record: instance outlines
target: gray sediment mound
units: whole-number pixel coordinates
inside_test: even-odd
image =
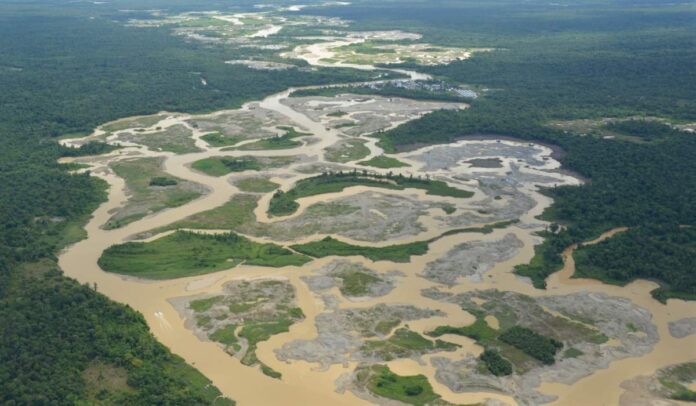
[[[240,139],[250,139],[263,138],[275,136],[282,132],[278,127],[289,126],[298,126],[287,117],[275,111],[259,107],[257,103],[250,103],[247,110],[231,110],[216,114],[205,116],[196,116],[186,121],[191,125],[201,131],[208,132],[218,132],[227,137],[234,137]]]
[[[478,168],[502,168],[502,163],[500,158],[475,158],[465,161],[465,162],[473,167]]]
[[[287,327],[305,318],[301,309],[297,307],[294,287],[286,280],[271,278],[250,280],[236,280],[225,283],[222,291],[219,295],[209,294],[174,298],[168,300],[185,320],[185,326],[194,332],[201,340],[218,342],[230,355],[240,358],[245,365],[255,365],[259,362],[255,354],[257,342],[248,340],[246,335],[242,333],[247,326],[252,329],[259,324]],[[257,341],[262,341],[268,338],[262,338]]]
[[[433,262],[428,263],[422,275],[426,279],[451,286],[456,284],[459,278],[466,277],[475,282],[480,282],[484,274],[493,268],[496,264],[511,259],[523,247],[523,243],[513,234],[508,234],[501,239],[490,241],[477,241],[460,244],[456,246],[442,257]]]
[[[411,404],[378,396],[373,393],[368,386],[368,377],[371,375],[369,371],[370,365],[362,364],[355,369],[352,373],[346,373],[340,376],[336,381],[337,392],[342,393],[346,391],[350,391],[358,397],[371,403],[382,406],[405,406]],[[476,404],[480,406],[510,406],[506,403],[495,399],[487,399]],[[426,403],[430,406],[454,406],[453,404],[441,398]]]
[[[280,241],[287,241],[315,234],[334,234],[362,241],[374,242],[416,235],[425,230],[417,219],[426,213],[427,209],[440,206],[438,204],[402,196],[398,196],[369,191],[338,199],[325,203],[318,203],[309,207],[299,216],[286,220],[263,225],[255,224],[239,229],[244,233],[267,236]]]
[[[318,162],[298,166],[293,169],[297,172],[304,174],[320,174],[326,172],[351,171],[355,168],[350,166],[330,163]]]
[[[466,310],[494,316],[499,320],[501,331],[514,326],[521,326],[562,342],[565,348],[560,351],[554,364],[546,365],[536,362],[517,364],[516,373],[506,377],[496,377],[482,370],[477,359],[470,355],[461,360],[454,361],[443,358],[433,358],[432,362],[437,369],[436,378],[452,390],[458,392],[489,390],[504,393],[514,397],[521,405],[535,405],[550,402],[553,398],[539,392],[537,388],[544,382],[571,384],[599,369],[607,368],[612,361],[625,358],[642,356],[650,352],[659,339],[657,329],[651,321],[652,315],[645,309],[624,298],[614,297],[599,293],[580,293],[558,296],[532,297],[513,292],[504,292],[493,290],[467,292],[455,295],[433,288],[423,290],[424,297],[459,304]],[[571,348],[577,351],[576,355],[566,356],[564,352]]]
[[[688,399],[689,391],[693,394],[690,388],[696,381],[696,363],[693,359],[692,361],[668,366],[657,370],[653,375],[647,376],[638,376],[634,378],[623,382],[620,386],[626,390],[620,397],[620,406],[675,406],[683,403],[675,401],[675,398],[684,400]]]
[[[678,338],[683,338],[696,333],[696,317],[692,317],[690,318],[685,318],[675,321],[669,322],[668,327],[670,333],[673,337]]]
[[[302,279],[310,288],[314,292],[322,292],[337,287],[344,296],[350,300],[357,300],[385,296],[394,289],[396,277],[404,274],[398,271],[388,272],[382,275],[360,264],[354,263],[347,260],[336,260],[320,268],[311,276],[303,276]]]
[[[389,128],[398,123],[414,119],[433,110],[460,108],[456,103],[416,100],[401,98],[391,98],[374,95],[360,95],[345,93],[330,97],[319,96],[299,97],[291,97],[280,102],[308,116],[313,120],[327,125],[338,120],[332,118],[329,114],[340,112],[348,114],[340,120],[347,122],[349,117],[354,125],[341,128],[341,132],[348,135],[355,136],[371,133]]]
[[[677,402],[665,398],[660,393],[662,385],[656,377],[652,376],[640,376],[621,383],[621,388],[626,390],[620,397],[619,402],[619,406],[678,406]]]
[[[316,339],[308,340],[297,340],[286,343],[279,349],[275,350],[277,358],[283,361],[300,360],[319,364],[323,370],[334,364],[341,364],[346,365],[351,361],[361,361],[360,350],[366,339],[373,338],[385,338],[400,323],[415,320],[444,315],[441,311],[419,308],[409,305],[393,305],[379,304],[368,308],[340,309],[319,314],[316,318],[315,322],[318,334]]]
[[[447,169],[451,167],[458,166],[461,162],[474,159],[497,158],[501,157],[518,159],[531,166],[542,166],[545,162],[537,157],[542,151],[539,146],[519,143],[511,144],[507,143],[485,142],[470,141],[460,145],[450,145],[434,147],[426,151],[411,154],[407,157],[425,163],[424,170],[429,171],[436,171],[442,169]]]
[[[489,173],[475,173],[468,175],[467,180],[475,180],[479,183],[478,187],[486,198],[469,203],[469,210],[462,210],[461,214],[449,216],[445,218],[449,225],[461,227],[484,222],[492,222],[516,219],[530,211],[536,206],[536,202],[525,189],[531,184],[549,185],[559,181],[554,177],[531,174],[520,171],[518,165],[512,164],[509,172],[504,175]]]

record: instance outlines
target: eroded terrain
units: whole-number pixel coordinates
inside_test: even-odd
[[[582,181],[562,171],[552,148],[513,140],[467,140],[388,155],[377,145],[376,133],[440,109],[462,109],[467,105],[352,94],[292,97],[290,89],[235,109],[206,114],[162,113],[105,123],[87,137],[62,141],[73,147],[95,140],[122,147],[106,155],[71,159],[110,183],[109,197],[87,225],[88,238],[68,248],[59,258],[65,273],[142,312],[157,338],[209,377],[226,395],[242,404],[404,404],[404,400],[419,399],[420,404],[617,404],[634,379],[655,379],[656,370],[695,359],[694,304],[674,299],[663,306],[648,295],[655,283],[640,280],[622,288],[570,277],[575,270],[570,249],[564,269],[548,279],[548,290],[538,290],[512,272],[515,265],[529,262],[548,224],[537,218],[552,202],[538,188],[578,184]],[[400,74],[415,80],[428,78],[416,71],[378,70],[373,64],[409,61],[422,64],[443,63],[470,56],[472,50],[429,47],[418,42],[421,35],[399,31],[347,32],[348,21],[295,15],[289,9],[230,15],[213,12],[163,16],[128,22],[136,26],[166,26],[190,40],[258,50],[260,57],[229,62],[266,70],[347,67],[375,71],[375,79],[383,83],[387,74]],[[191,263],[168,275],[165,266],[156,281],[102,271],[97,262],[114,252],[131,256],[142,267],[166,264],[167,252],[147,249],[158,243]],[[316,177],[286,214],[269,214],[275,194],[290,192],[300,181]],[[391,169],[360,164],[378,160],[400,163]],[[329,181],[340,172],[344,186],[335,191]],[[244,246],[250,252],[222,248],[230,241]],[[540,343],[540,352],[521,343],[528,340]],[[302,35],[309,28],[322,34],[312,38]]]

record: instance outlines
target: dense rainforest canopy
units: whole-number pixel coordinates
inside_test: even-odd
[[[362,3],[357,7],[323,10],[328,14],[354,19],[361,28],[396,28],[408,26],[425,33],[424,39],[440,44],[466,44],[495,49],[449,65],[420,68],[438,78],[472,86],[482,94],[467,111],[438,111],[382,134],[381,145],[388,150],[401,150],[425,143],[443,143],[471,134],[497,134],[544,142],[562,147],[564,166],[590,180],[582,187],[564,187],[546,190],[556,203],[543,215],[547,219],[567,226],[558,233],[546,233],[547,241],[537,249],[537,256],[530,265],[519,266],[518,272],[531,277],[537,287],[545,287],[544,278],[562,266],[560,254],[567,246],[596,236],[612,228],[645,226],[637,238],[622,240],[623,250],[637,255],[648,242],[660,237],[651,233],[655,225],[694,225],[696,221],[696,161],[688,157],[696,155],[696,136],[692,133],[668,129],[650,120],[655,117],[677,124],[696,121],[696,53],[693,9],[650,2],[610,2],[604,5],[582,3],[540,11],[544,6],[537,2],[482,6],[465,2],[443,1],[433,8],[429,2],[414,2],[410,8],[400,8],[391,3]],[[694,278],[696,271],[688,261],[669,272],[652,272],[649,276],[664,285],[654,294],[662,300],[671,297],[696,298],[696,287],[679,283],[685,278]],[[608,139],[596,135],[565,130],[554,123],[578,119],[596,119],[637,116],[649,119],[605,125],[606,129],[631,137]],[[672,263],[671,252],[657,247],[652,260]],[[625,267],[624,280],[648,276],[638,268]],[[594,277],[608,281],[612,279],[600,263],[595,263]],[[389,21],[386,16],[401,19],[398,23]]]
[[[67,5],[44,1],[32,3],[5,3],[0,6],[0,267],[0,403],[19,404],[75,402],[85,400],[119,404],[197,404],[226,403],[208,380],[154,340],[140,314],[108,300],[91,287],[85,287],[61,276],[55,263],[55,252],[65,245],[83,238],[82,225],[105,196],[104,183],[86,174],[69,174],[70,166],[57,163],[59,157],[108,152],[104,145],[94,144],[75,152],[55,143],[55,136],[88,132],[101,123],[126,116],[156,112],[161,110],[201,111],[235,107],[246,101],[295,85],[316,84],[365,78],[361,72],[342,70],[269,74],[223,63],[227,56],[224,50],[187,44],[164,29],[131,29],[116,21],[122,17],[116,9],[106,9],[106,15],[95,15],[80,4]],[[127,374],[124,387],[100,388],[89,373],[96,368]],[[184,7],[183,2],[167,2],[168,7]],[[206,75],[208,86],[202,87],[199,75]],[[206,9],[219,8],[211,2]]]
[[[154,340],[140,314],[110,301],[96,291],[61,276],[55,265],[55,252],[81,236],[80,226],[104,197],[104,184],[86,175],[73,175],[56,159],[69,153],[55,142],[55,136],[88,132],[96,125],[121,117],[164,110],[199,111],[238,106],[241,102],[295,85],[343,82],[361,78],[361,73],[339,70],[260,72],[219,62],[230,56],[224,49],[185,43],[161,28],[124,28],[118,8],[168,8],[173,11],[223,9],[230,2],[122,1],[96,9],[89,3],[47,1],[7,2],[0,4],[0,306],[0,401],[7,404],[56,403],[99,400],[116,404],[211,404],[218,394],[206,379]],[[354,29],[407,29],[425,34],[425,40],[437,44],[494,48],[469,60],[424,69],[439,78],[472,86],[483,94],[466,112],[438,112],[383,134],[381,143],[388,149],[408,148],[411,144],[444,142],[466,134],[493,133],[553,143],[564,148],[563,165],[592,180],[587,185],[547,190],[556,202],[544,217],[567,226],[557,233],[549,233],[532,264],[518,269],[542,287],[546,276],[560,266],[560,252],[567,246],[618,226],[636,227],[634,231],[582,253],[587,275],[623,283],[637,277],[651,277],[664,283],[657,297],[695,297],[696,285],[680,283],[695,274],[687,255],[671,256],[671,251],[692,252],[695,235],[677,227],[696,223],[696,138],[691,134],[627,126],[614,129],[651,141],[642,143],[575,134],[549,125],[550,121],[637,115],[662,117],[674,123],[696,120],[696,54],[693,7],[642,0],[598,2],[582,1],[555,8],[546,1],[512,2],[498,0],[485,2],[404,0],[400,1],[355,1],[352,7],[330,7],[311,11],[355,20]],[[88,373],[96,367],[127,374],[125,387],[101,389]],[[653,248],[648,260],[671,266],[638,267],[630,262],[647,245]],[[608,246],[622,255],[610,260],[605,253]],[[202,87],[198,75],[204,75],[210,85]]]

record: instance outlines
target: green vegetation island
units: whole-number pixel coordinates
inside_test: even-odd
[[[259,12],[259,2],[176,1],[62,2],[40,1],[0,3],[0,296],[0,404],[234,405],[236,401],[195,368],[158,341],[139,310],[109,298],[102,286],[67,276],[58,264],[61,255],[87,236],[85,226],[110,193],[106,172],[93,172],[83,158],[128,156],[134,147],[104,141],[120,131],[142,151],[168,157],[199,153],[198,140],[250,158],[210,157],[191,164],[196,170],[214,177],[278,168],[255,155],[266,150],[281,154],[312,145],[308,134],[289,127],[281,134],[237,146],[242,139],[183,126],[156,129],[158,121],[140,120],[135,127],[124,126],[120,119],[168,112],[207,113],[236,108],[302,86],[293,96],[333,96],[340,93],[467,103],[468,109],[437,109],[400,125],[380,127],[364,136],[376,138],[384,154],[356,163],[362,167],[411,171],[397,154],[465,139],[495,137],[553,146],[561,167],[586,181],[580,185],[539,188],[554,203],[538,218],[549,223],[531,261],[515,266],[515,273],[530,279],[537,290],[546,288],[548,277],[564,267],[563,252],[575,245],[576,276],[621,286],[642,278],[659,284],[651,293],[668,314],[670,304],[691,305],[696,298],[694,270],[696,211],[696,101],[694,8],[691,4],[633,0],[546,2],[400,0],[387,2],[360,0],[272,8],[265,17],[320,22],[284,25],[274,33],[250,31],[231,38],[235,23],[215,17]],[[132,241],[106,248],[98,263],[107,272],[156,280],[208,274],[247,264],[274,268],[307,266],[315,258],[355,255],[400,263],[427,252],[430,241],[374,247],[348,244],[331,237],[305,243],[259,243],[233,232],[216,235],[179,230],[149,242]],[[501,329],[489,325],[481,308],[469,308],[476,318],[472,325],[442,325],[431,332],[434,338],[448,333],[470,337],[484,350],[475,361],[487,377],[503,378],[539,366],[557,366],[559,361],[588,355],[573,346],[573,340],[600,345],[609,339],[578,314],[554,316],[555,330],[500,318]],[[474,194],[443,181],[341,168],[304,178],[285,191],[267,179],[234,180],[238,188],[254,194],[273,193],[267,213],[278,218],[296,213],[300,198],[338,192],[354,186],[393,190],[420,189],[428,195],[466,199]],[[306,44],[297,38],[319,36],[328,27],[354,32],[409,32],[435,51],[448,47],[479,50],[426,63],[414,52],[392,64],[381,58],[411,44],[408,35],[391,42],[385,51],[376,39],[341,47],[341,55],[356,53],[354,62],[375,61],[375,70],[312,65],[298,53],[280,57]],[[130,188],[129,203],[140,202],[102,227],[116,233],[155,213],[182,207],[205,193],[150,162],[111,168]],[[377,361],[356,367],[352,390],[378,399],[414,405],[447,405],[425,375],[399,375]],[[283,376],[256,358],[255,345],[305,320],[301,308],[283,303],[277,320],[254,320],[211,330],[211,340],[234,350],[244,338],[252,347],[244,363],[259,367],[272,386]],[[694,401],[694,363],[688,359],[656,371],[656,398]],[[399,356],[404,349],[450,349],[448,345],[395,324],[393,336],[374,338],[375,353]],[[474,89],[476,97],[392,83],[374,88],[365,82],[408,78],[386,68],[417,71],[459,89]],[[231,227],[244,221],[239,206],[222,205],[214,220]],[[356,145],[353,155],[333,157],[340,164],[365,159],[365,150]],[[620,226],[628,229],[596,244],[582,244]],[[191,310],[203,316],[213,305],[198,298]],[[86,136],[94,140],[69,148],[58,141]],[[226,302],[225,316],[246,311]],[[365,280],[352,280],[347,288],[360,290]],[[330,131],[349,131],[351,124],[336,124]],[[492,233],[498,227],[488,226],[471,232]]]
[[[232,268],[240,264],[276,267],[291,266],[300,266],[311,260],[307,256],[296,254],[275,244],[259,244],[235,233],[217,234],[206,234],[184,231],[178,231],[150,242],[131,242],[120,245],[115,245],[105,250],[98,263],[105,271],[152,279],[168,279],[209,273]]]
[[[427,194],[439,196],[466,198],[473,196],[473,192],[452,187],[442,181],[390,173],[384,174],[378,174],[370,173],[366,170],[360,172],[354,170],[349,172],[324,173],[318,176],[300,180],[292,188],[286,192],[279,190],[274,194],[269,204],[268,214],[275,216],[280,216],[293,214],[300,207],[296,200],[301,198],[323,194],[340,192],[347,188],[355,186],[361,186],[397,190],[403,190],[407,188],[412,188],[425,190]]]

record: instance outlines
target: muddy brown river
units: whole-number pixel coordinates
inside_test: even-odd
[[[86,226],[87,238],[65,249],[59,256],[59,263],[66,275],[82,283],[97,284],[100,292],[141,312],[157,339],[208,377],[224,394],[242,405],[357,405],[369,403],[350,392],[337,393],[335,381],[343,374],[351,372],[356,365],[334,365],[325,370],[305,361],[281,362],[274,351],[293,340],[316,338],[315,317],[326,310],[324,302],[301,280],[336,258],[317,259],[301,267],[272,268],[242,265],[232,269],[195,277],[152,281],[106,273],[96,263],[105,248],[127,241],[137,235],[223,205],[240,192],[229,180],[238,173],[214,178],[191,169],[192,162],[212,156],[278,156],[305,155],[323,163],[326,148],[345,138],[338,129],[332,128],[283,103],[295,88],[264,98],[257,106],[282,114],[304,131],[311,132],[318,142],[289,150],[255,151],[225,151],[211,147],[199,138],[203,133],[187,124],[192,115],[168,113],[159,126],[184,125],[190,128],[201,152],[182,154],[152,151],[137,145],[116,151],[105,157],[81,158],[80,162],[90,163],[92,173],[110,183],[108,200],[97,209]],[[385,296],[354,302],[341,299],[340,308],[368,307],[380,303],[407,304],[441,311],[447,315],[409,322],[410,329],[421,333],[442,324],[467,325],[475,319],[457,305],[429,299],[421,295],[421,290],[439,285],[419,276],[427,264],[444,256],[454,247],[468,241],[493,241],[511,233],[522,242],[522,248],[510,259],[496,263],[483,280],[476,282],[464,278],[447,290],[454,293],[493,288],[532,296],[559,295],[581,292],[598,292],[625,298],[649,311],[659,333],[659,341],[647,355],[616,361],[571,385],[544,382],[539,390],[558,397],[554,405],[616,405],[622,392],[621,383],[638,375],[649,375],[664,366],[696,358],[696,336],[674,339],[667,329],[668,322],[696,315],[696,303],[674,300],[663,305],[652,299],[649,293],[657,285],[640,280],[623,287],[606,285],[593,280],[571,279],[574,269],[571,246],[564,254],[565,268],[548,279],[548,290],[538,290],[512,273],[513,266],[529,262],[540,239],[534,234],[547,225],[534,218],[553,202],[538,193],[534,182],[530,182],[520,190],[535,202],[534,207],[521,215],[519,223],[486,234],[466,233],[447,236],[432,243],[427,254],[413,257],[409,263],[374,262],[361,257],[348,258],[381,273],[396,269],[403,273],[395,288]],[[168,300],[177,297],[220,292],[223,284],[231,280],[258,277],[284,277],[295,287],[298,304],[307,318],[291,326],[289,331],[259,344],[257,353],[259,360],[282,374],[282,380],[273,379],[227,355],[219,344],[197,338]],[[196,200],[179,207],[163,210],[117,229],[102,229],[112,212],[127,201],[125,182],[110,170],[109,163],[133,157],[165,157],[163,170],[176,177],[204,185],[211,191]],[[424,374],[443,399],[455,403],[473,403],[493,399],[512,405],[517,404],[513,398],[504,394],[488,392],[454,393],[435,378],[435,370],[426,354],[421,361],[402,359],[388,362],[389,367],[398,374]],[[372,189],[363,187],[350,187],[341,192],[299,199],[300,208],[294,215],[280,219],[267,217],[266,210],[271,193],[264,195],[254,213],[259,223],[284,221],[302,215],[310,207],[318,203],[348,198]],[[369,244],[376,246],[415,241],[433,238],[452,228],[434,209],[418,217],[423,230],[417,234]],[[367,37],[320,43],[298,49],[294,52],[314,66],[337,66],[324,60],[331,57],[330,47],[363,42]],[[535,146],[543,163],[520,171],[554,178],[557,184],[578,185],[579,180],[556,171],[559,165],[547,147]],[[455,205],[465,210],[468,203],[454,198],[430,196],[421,191],[378,190],[384,194]],[[294,171],[301,163],[273,170],[273,181],[286,191],[299,179],[314,176]],[[446,336],[448,340],[462,345],[457,351],[435,354],[455,360],[468,353],[476,355],[483,349],[464,337]],[[425,147],[418,151],[394,156],[412,166],[402,173],[423,174],[425,163],[413,157],[437,147]],[[472,170],[467,164],[431,172],[451,178],[468,177]],[[485,197],[474,182],[464,181],[456,186],[475,192],[470,202],[482,202]],[[479,169],[503,177],[516,160],[502,157],[503,167]],[[369,159],[383,152],[367,134],[361,137],[368,141]],[[492,141],[463,141],[452,144],[453,148],[482,143],[497,143]],[[624,229],[610,230],[592,243],[596,243]],[[414,79],[428,78],[421,73],[401,71]],[[323,236],[298,237],[298,242],[314,240]],[[339,237],[343,241],[366,244],[358,239]],[[372,66],[342,66],[374,70]],[[510,141],[502,141],[513,148],[520,144]],[[64,140],[68,146],[80,140]],[[92,138],[104,133],[98,128]],[[273,239],[257,237],[265,242]]]

